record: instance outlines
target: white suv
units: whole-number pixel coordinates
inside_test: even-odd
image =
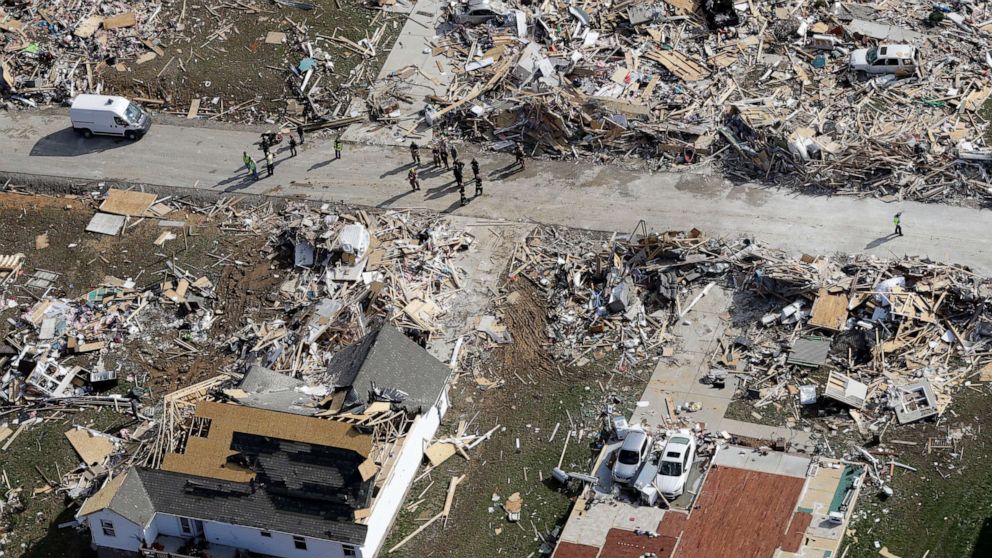
[[[850,56],[850,67],[860,75],[865,76],[869,74],[894,74],[898,77],[906,77],[912,75],[919,65],[919,52],[917,48],[910,45],[898,44],[883,44],[874,48],[854,50]]]

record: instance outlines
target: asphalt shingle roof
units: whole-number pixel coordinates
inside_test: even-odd
[[[350,506],[329,505],[321,499],[306,500],[272,492],[250,484],[226,481],[158,470],[135,468],[128,474],[138,480],[155,511],[178,516],[237,525],[359,545],[365,542],[367,526],[354,523]],[[111,509],[121,513],[112,502]]]
[[[366,403],[370,401],[374,386],[380,388],[395,388],[408,394],[399,405],[409,412],[424,412],[435,404],[444,389],[451,374],[451,370],[390,324],[384,324],[380,329],[365,336],[357,343],[346,348],[332,358],[328,366],[328,372],[336,388],[352,386],[354,400]]]

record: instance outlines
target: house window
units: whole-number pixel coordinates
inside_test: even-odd
[[[307,550],[307,545],[305,537],[295,536],[293,538],[294,546],[296,549],[303,550]]]
[[[261,531],[260,534],[263,537],[267,538],[271,538],[272,536],[271,532],[265,531]]]
[[[113,523],[110,521],[105,520],[101,520],[101,524],[102,530],[104,535],[110,537],[115,537],[115,531]]]
[[[180,517],[179,520],[180,520],[181,530],[183,534],[189,535],[193,535],[193,528],[192,523],[190,519],[185,517]]]
[[[346,557],[356,557],[356,548],[351,545],[343,545],[342,550],[343,548],[343,555]]]
[[[209,417],[193,417],[190,430],[190,435],[195,437],[208,438],[212,421]]]

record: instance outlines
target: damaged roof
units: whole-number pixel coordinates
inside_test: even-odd
[[[166,453],[161,466],[166,470],[230,481],[249,482],[254,476],[254,472],[231,463],[231,459],[237,452],[232,445],[236,433],[247,434],[317,446],[322,446],[352,451],[365,458],[369,456],[372,448],[372,439],[370,435],[358,431],[346,423],[230,404],[204,401],[198,403],[194,415],[210,425],[188,437],[184,453]]]
[[[312,397],[297,390],[307,385],[302,381],[258,365],[252,365],[238,386],[244,393],[240,394],[231,394],[239,403],[254,408],[285,412],[301,415],[313,415],[316,410]]]
[[[435,404],[443,391],[451,374],[451,369],[439,361],[393,326],[387,323],[378,330],[367,335],[357,343],[348,347],[333,357],[328,366],[328,373],[335,387],[340,388],[351,386],[348,403],[367,403],[371,401],[374,388],[392,388],[404,392],[405,396],[398,404],[408,412],[422,413]]]
[[[81,518],[103,510],[108,509],[137,525],[143,527],[147,525],[156,511],[148,494],[145,490],[140,478],[132,470],[109,481],[95,494],[84,502],[76,517]]]

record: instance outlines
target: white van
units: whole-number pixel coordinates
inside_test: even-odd
[[[88,138],[96,134],[119,136],[132,140],[140,139],[151,127],[151,117],[142,107],[123,97],[87,94],[80,94],[73,100],[70,110],[70,117],[74,131]]]

